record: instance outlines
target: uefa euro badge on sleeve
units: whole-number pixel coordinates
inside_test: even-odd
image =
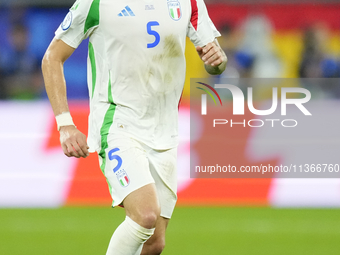
[[[180,20],[182,13],[180,3],[178,0],[172,0],[167,2],[168,6],[169,14],[172,19],[176,21]]]
[[[61,25],[61,27],[64,31],[68,29],[69,29],[70,25],[71,27],[72,21],[72,12],[70,11],[65,17]]]

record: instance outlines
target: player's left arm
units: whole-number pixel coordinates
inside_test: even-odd
[[[197,51],[200,57],[204,62],[206,71],[210,74],[213,75],[217,75],[221,74],[225,70],[227,61],[227,57],[225,53],[221,48],[216,38],[214,41],[202,47],[198,46],[196,47],[196,51]]]

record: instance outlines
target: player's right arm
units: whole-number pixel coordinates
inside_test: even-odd
[[[71,56],[75,49],[62,41],[63,40],[53,39],[44,56],[42,63],[42,68],[46,91],[52,107],[55,117],[63,113],[68,113],[69,110],[66,93],[66,84],[63,70],[64,62]],[[73,125],[68,125],[64,126],[61,126],[59,130],[60,134],[60,141],[64,154],[69,157],[86,157],[89,155],[87,142],[86,141],[86,136],[82,133]]]

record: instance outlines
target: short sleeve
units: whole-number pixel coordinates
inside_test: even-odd
[[[88,37],[99,24],[99,0],[77,0],[74,4],[70,9],[68,13],[63,21],[55,33],[55,38],[60,39],[73,48],[77,48],[82,41]]]
[[[188,28],[187,35],[195,46],[204,46],[210,42],[214,41],[215,38],[221,36],[220,34],[211,20],[208,14],[207,9],[203,0],[191,0],[191,17]]]

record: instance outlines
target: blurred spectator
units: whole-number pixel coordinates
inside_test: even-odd
[[[320,23],[313,25],[306,29],[304,33],[303,44],[303,50],[302,57],[299,69],[299,74],[301,78],[340,78],[340,61],[334,56],[327,54],[327,49],[326,44],[329,40],[329,35],[327,25]],[[324,97],[340,98],[340,85],[337,80],[330,80],[327,84],[327,86],[320,86],[318,82],[317,85],[314,84],[309,80],[302,83],[302,86],[314,91],[314,94]]]
[[[306,29],[304,33],[303,44],[303,49],[302,58],[299,70],[300,77],[305,78],[331,78],[340,77],[340,68],[339,61],[333,56],[328,55],[326,52],[326,43],[329,39],[327,27],[323,24],[316,24]]]
[[[10,46],[2,51],[0,57],[0,77],[2,77],[1,92],[1,97],[9,99],[32,99],[40,96],[43,90],[40,66],[40,60],[35,57],[28,49],[29,37],[26,27],[21,23],[13,23],[8,34],[8,41]]]
[[[247,17],[243,22],[239,28],[233,28],[228,23],[223,25],[220,30],[222,36],[220,40],[221,46],[226,53],[228,58],[227,68],[220,78],[270,78],[274,77],[277,78],[282,77],[283,68],[281,62],[278,57],[276,57],[272,41],[272,27],[270,22],[263,14],[254,14]]]
[[[272,39],[272,26],[270,21],[265,15],[261,14],[254,14],[247,17],[241,27],[241,30],[243,34],[243,39],[241,43],[236,56],[240,63],[242,63],[244,67],[249,69],[250,75],[249,77],[258,78],[277,78],[282,77],[282,65],[279,59],[275,54]]]
[[[322,77],[321,64],[324,57],[324,53],[322,47],[323,42],[324,38],[324,33],[320,33],[321,31],[316,27],[310,27],[305,30],[303,40],[303,48],[302,59],[299,70],[299,76],[302,78],[318,78]]]

